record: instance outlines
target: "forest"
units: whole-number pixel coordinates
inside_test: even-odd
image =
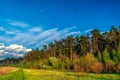
[[[52,42],[47,45],[43,45],[42,49],[37,48],[25,54],[26,55],[22,58],[8,58],[0,61],[0,65],[3,66],[14,66],[26,68],[31,69],[52,69],[65,70],[79,72],[85,72],[104,73],[104,72],[111,73],[120,73],[120,27],[116,28],[117,27],[113,26],[108,31],[104,32],[100,32],[99,30],[95,29],[90,32],[90,34],[79,35],[73,36],[67,36],[67,37],[60,40],[57,40]]]

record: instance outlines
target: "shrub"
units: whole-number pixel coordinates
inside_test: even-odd
[[[98,59],[101,63],[103,61],[101,52],[98,52]]]
[[[55,57],[50,57],[49,60],[49,62],[53,68],[58,68],[59,60]]]
[[[36,69],[40,69],[40,65],[38,61],[37,61],[33,63],[33,68]]]
[[[80,65],[75,64],[74,67],[74,71],[77,72],[84,72],[84,67]]]
[[[118,57],[119,62],[120,60],[120,42],[118,46],[118,51],[117,53]]]
[[[106,62],[105,65],[105,72],[113,72],[114,70],[115,62],[111,60],[110,60]]]
[[[98,62],[97,57],[96,59],[92,53],[88,53],[85,57],[84,55],[82,62],[84,63],[82,64],[85,68],[85,71],[88,72],[92,71],[91,70],[92,65],[96,62]]]
[[[44,65],[44,63],[42,68],[45,69],[51,69],[51,67],[47,65]]]
[[[65,62],[59,62],[59,68],[63,70],[64,70],[66,66]]]
[[[92,72],[99,73],[103,72],[104,68],[104,65],[103,64],[99,62],[95,62],[92,66],[91,68]]]
[[[118,62],[118,57],[117,52],[114,48],[112,51],[112,59],[113,61]]]
[[[114,69],[115,69],[116,73],[120,73],[120,63],[117,63]]]
[[[69,58],[66,58],[65,60],[66,68],[69,70],[71,66],[71,63]]]
[[[80,57],[79,61],[79,65],[77,64],[74,65],[74,71],[79,72],[80,71],[81,72],[85,72],[83,71],[87,72],[91,72],[94,66],[92,65],[96,65],[94,63],[98,62],[98,59],[96,58],[95,57],[92,53],[88,53],[86,56],[82,57]],[[92,66],[93,66],[93,67],[92,68]]]

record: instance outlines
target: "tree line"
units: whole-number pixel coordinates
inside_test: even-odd
[[[38,48],[27,53],[22,60],[22,66],[26,68],[30,68],[45,69],[54,69],[71,70],[85,72],[98,72],[96,73],[105,72],[120,72],[120,27],[118,28],[112,26],[110,30],[106,32],[102,32],[102,33],[98,30],[96,29],[92,30],[90,34],[84,35],[69,36],[63,39],[52,42],[47,45],[43,45],[42,49],[38,49]]]

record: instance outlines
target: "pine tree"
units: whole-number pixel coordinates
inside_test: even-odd
[[[110,56],[112,56],[112,60],[116,62],[118,62],[118,59],[117,52],[114,48],[112,51],[112,55]]]
[[[105,49],[103,52],[103,59],[104,63],[106,63],[110,60],[110,56],[106,48]]]
[[[99,61],[103,62],[101,61],[103,61],[101,51],[100,53],[99,51],[98,56]]]
[[[120,44],[119,42],[118,49],[118,53],[117,51],[118,55],[118,59],[120,62]]]
[[[109,72],[107,71],[112,72],[114,63],[115,62],[111,60],[110,55],[106,48],[105,49],[103,52],[103,59],[105,66],[105,71],[107,72]]]

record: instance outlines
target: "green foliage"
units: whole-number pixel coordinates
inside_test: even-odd
[[[105,72],[110,72],[114,71],[114,68],[115,62],[110,59],[110,55],[107,50],[106,48],[103,53],[103,58],[105,65]]]
[[[49,61],[53,68],[58,68],[59,60],[55,57],[51,57],[50,56]]]
[[[101,61],[103,61],[101,51],[100,53],[99,51],[98,56],[99,61],[103,62]]]
[[[83,62],[86,66],[91,67],[94,63],[98,61],[96,57],[95,59],[95,56],[91,53],[86,53],[88,54],[84,57],[83,58]]]
[[[110,58],[110,54],[108,52],[106,48],[103,52],[103,59],[104,63],[106,63],[111,60]]]
[[[118,49],[118,58],[120,62],[120,44],[119,42]]]
[[[98,62],[98,59],[91,53],[87,53],[87,55],[83,57],[82,64],[83,67],[84,65],[84,70],[87,72],[91,72],[92,66],[95,62]]]
[[[114,48],[112,51],[112,59],[113,61],[118,62],[118,57],[117,52]]]
[[[35,63],[34,61],[32,65],[34,66],[32,68],[36,69],[40,69],[41,66],[38,61],[35,61]]]
[[[63,70],[64,70],[66,66],[65,62],[59,62],[59,63],[58,67]]]
[[[43,65],[42,69],[51,69],[52,67],[44,64]]]
[[[69,59],[68,56],[65,60],[66,67],[69,71],[71,64],[70,57]]]

